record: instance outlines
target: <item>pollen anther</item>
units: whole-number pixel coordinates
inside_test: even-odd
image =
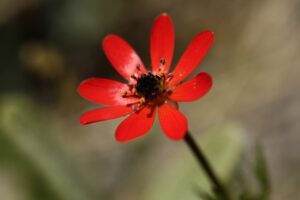
[[[123,90],[120,91],[122,97],[126,97],[127,95],[127,91]]]
[[[137,80],[138,79],[135,74],[132,74],[130,77],[135,80]]]
[[[173,73],[168,73],[168,75],[166,77],[166,82],[170,82],[168,81],[172,80],[173,76],[174,76]]]
[[[166,61],[166,59],[165,58],[161,58],[160,61],[161,65],[165,65]]]
[[[135,113],[138,109],[136,104],[135,104],[131,106],[131,108]]]
[[[136,67],[136,68],[140,73],[141,71],[140,64],[137,64]]]
[[[143,97],[142,96],[139,100],[140,103],[143,104],[146,102],[145,98]]]
[[[172,94],[173,89],[171,88],[167,88],[166,91],[166,93],[170,94],[171,92]]]

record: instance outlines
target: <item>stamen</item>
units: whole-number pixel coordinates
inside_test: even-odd
[[[128,88],[121,92],[122,97],[128,97],[136,99],[135,102],[130,103],[126,105],[130,106],[134,112],[137,112],[143,108],[143,107],[148,106],[154,107],[160,104],[167,99],[167,95],[169,95],[173,91],[175,87],[169,87],[165,84],[173,78],[173,73],[166,74],[163,68],[166,61],[163,57],[160,61],[161,65],[156,73],[153,73],[149,71],[146,73],[141,72],[140,65],[136,65],[136,72],[130,76],[133,80],[127,84]],[[152,110],[149,116],[153,114]]]
[[[162,72],[166,62],[166,59],[165,58],[161,58],[160,61],[160,65],[158,69],[158,73]]]
[[[140,72],[141,72],[140,64],[137,64],[136,67],[137,71]]]
[[[146,102],[145,98],[143,97],[142,96],[139,100],[140,103],[143,104]]]
[[[139,112],[144,106],[144,104],[142,104],[138,101],[136,102],[135,102],[127,104],[127,106],[131,106],[131,109],[135,112]]]
[[[138,101],[130,103],[128,103],[127,106],[131,106],[132,110],[134,111],[138,111],[140,107],[140,102]]]
[[[169,74],[168,72],[167,78],[172,77],[174,76],[172,72],[170,72]]]
[[[135,102],[127,103],[126,106],[131,106],[141,103],[138,101]]]
[[[160,64],[164,66],[166,62],[166,59],[165,58],[161,58],[160,60]]]
[[[134,112],[136,112],[138,110],[138,106],[135,104],[136,105],[132,105],[131,107]]]
[[[173,73],[168,73],[167,78],[166,76],[166,80],[167,84],[171,79],[172,81],[173,76],[174,77]]]
[[[134,87],[134,85],[130,84],[128,84],[128,91],[130,91],[131,92]]]
[[[161,69],[160,67],[156,75],[157,76],[160,78],[164,78],[165,76],[165,75]]]
[[[133,96],[137,95],[137,92],[136,87],[132,87],[134,88],[131,88],[131,93]]]
[[[130,77],[135,80],[137,80],[138,79],[136,75],[134,74],[133,73]]]
[[[122,97],[127,97],[127,91],[123,90],[121,90],[120,93]]]
[[[134,87],[134,84],[130,83],[127,84],[130,90],[131,89]]]
[[[165,90],[167,94],[171,94],[174,88],[168,88]]]

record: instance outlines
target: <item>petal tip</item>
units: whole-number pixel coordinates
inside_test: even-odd
[[[82,116],[81,114],[79,121],[80,125],[87,125],[88,123],[83,117],[84,113]]]
[[[91,81],[93,81],[97,78],[89,78],[87,79],[86,79],[80,82],[79,86],[77,87],[77,91],[79,95],[83,97],[84,95],[83,94],[85,89],[85,85]]]
[[[110,33],[106,35],[103,40],[104,41],[112,37],[115,37],[117,35]]]
[[[154,21],[158,21],[157,20],[159,21],[162,20],[172,21],[171,20],[170,16],[166,13],[160,13],[162,14],[158,15]]]
[[[169,15],[165,12],[162,13],[158,16],[165,16],[169,17]]]
[[[205,93],[208,93],[212,87],[213,85],[213,81],[212,76],[208,73],[206,72],[202,72],[197,75],[199,76],[204,76],[206,80],[207,86],[207,92]]]
[[[102,41],[102,46],[105,51],[106,45],[108,45],[108,43],[106,42],[113,40],[113,39],[117,39],[120,38],[120,37],[114,34],[109,33],[111,34],[109,34],[108,33]]]
[[[214,35],[214,32],[208,29],[201,32],[203,33],[210,34],[210,35]]]
[[[179,137],[169,137],[171,140],[176,142],[180,141],[185,137],[186,133],[183,134]]]
[[[213,41],[215,37],[215,35],[213,31],[209,30],[206,30],[201,33],[205,34],[208,38],[209,39]]]
[[[124,140],[124,138],[120,138],[117,134],[116,132],[115,135],[115,139],[117,142],[122,144],[127,142],[129,140]]]
[[[126,142],[138,138],[147,134],[151,129],[152,128],[155,117],[154,113],[155,111],[156,110],[152,111],[150,107],[148,107],[142,109],[139,113],[134,113],[121,122],[117,128],[115,132],[115,137],[117,141],[122,142]],[[149,112],[154,112],[152,113],[154,114],[149,117],[148,116]]]
[[[102,41],[102,46],[104,50],[106,45],[106,44],[108,40],[114,36],[113,34],[107,34]]]
[[[118,137],[116,133],[115,135],[115,139],[118,143],[123,144],[134,140],[135,139],[137,138],[132,138],[134,139],[130,138],[131,139],[120,137],[119,135]]]
[[[135,138],[126,137],[126,135],[120,131],[119,127],[118,127],[115,132],[115,140],[120,143],[125,143],[132,140],[137,139]]]
[[[159,111],[158,111],[160,123],[162,130],[169,139],[176,141],[181,140],[185,135],[187,133],[188,127],[188,122],[186,117],[179,111],[168,104],[166,103],[159,107]]]

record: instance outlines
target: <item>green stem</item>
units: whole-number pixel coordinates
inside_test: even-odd
[[[218,196],[225,200],[229,200],[229,198],[227,192],[214,172],[208,161],[204,155],[201,149],[197,144],[194,139],[191,135],[189,131],[188,131],[184,139],[187,144],[192,152],[196,158],[199,164],[204,170],[206,174],[210,180],[213,185],[214,191],[217,195]]]

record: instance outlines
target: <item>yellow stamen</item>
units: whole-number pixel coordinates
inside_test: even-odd
[[[135,80],[137,80],[138,79],[135,74],[132,74],[130,77]]]
[[[120,92],[122,97],[126,97],[127,95],[127,91],[123,90]]]
[[[144,97],[141,97],[139,100],[140,104],[144,104],[146,101]]]

